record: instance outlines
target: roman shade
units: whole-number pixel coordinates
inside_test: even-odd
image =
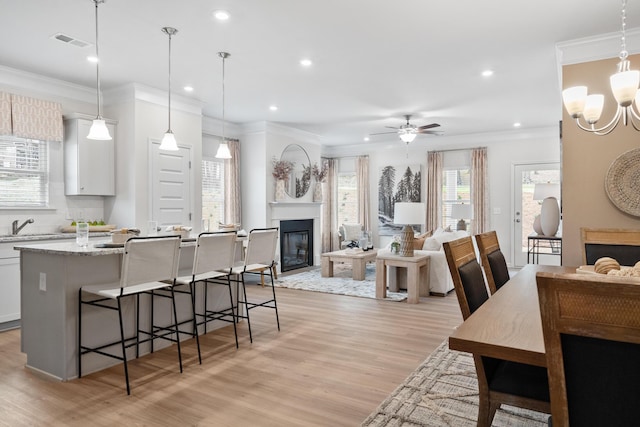
[[[62,108],[60,103],[53,102],[4,92],[0,92],[0,135],[43,141],[61,142],[63,139],[63,129]]]

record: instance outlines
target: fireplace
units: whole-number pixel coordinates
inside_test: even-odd
[[[314,223],[313,219],[305,219],[301,220],[284,220],[280,221],[280,257],[281,271],[284,272],[313,265],[313,229]]]

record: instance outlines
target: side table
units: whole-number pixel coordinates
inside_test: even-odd
[[[386,298],[387,288],[387,267],[407,268],[407,303],[418,304],[420,296],[429,296],[429,277],[430,255],[415,255],[412,257],[404,257],[387,252],[378,252],[376,259],[376,299],[382,299]]]

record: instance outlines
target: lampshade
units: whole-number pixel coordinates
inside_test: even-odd
[[[412,142],[416,137],[417,134],[412,132],[404,132],[399,135],[400,139],[407,144]]]
[[[557,199],[560,197],[560,185],[556,183],[536,183],[534,189],[533,200],[543,200],[549,197],[553,197]]]
[[[93,120],[87,139],[98,140],[111,140],[112,138],[109,133],[108,129],[105,123],[105,120],[97,118]]]
[[[177,147],[177,142],[173,133],[170,129],[164,135],[164,136],[161,142],[159,149],[164,150],[171,151],[175,151],[179,150],[178,145]]]
[[[451,217],[458,219],[468,219],[472,218],[472,209],[471,204],[452,204],[451,207]]]
[[[424,224],[426,217],[426,209],[424,203],[404,202],[396,202],[394,206],[394,224]]]
[[[95,8],[95,20],[96,44],[95,42],[96,50],[95,56],[99,59],[96,63],[96,77],[97,85],[96,83],[97,103],[97,115],[93,122],[88,135],[87,134],[87,139],[96,140],[111,140],[112,138],[101,115],[101,90],[100,85],[99,58],[98,17],[98,4],[104,2],[104,0],[94,0]]]
[[[231,159],[232,157],[227,143],[225,142],[221,142],[219,146],[216,154],[215,157],[221,159]]]
[[[568,113],[572,118],[576,118],[580,117],[585,106],[588,90],[587,86],[574,86],[566,89],[562,92],[563,102]]]
[[[586,97],[583,114],[585,120],[590,124],[594,124],[599,120],[603,110],[604,102],[604,95],[600,94],[594,94]]]
[[[610,78],[610,84],[614,96],[619,105],[623,107],[627,107],[631,105],[638,90],[638,87],[640,83],[640,71],[633,70],[615,73]]]

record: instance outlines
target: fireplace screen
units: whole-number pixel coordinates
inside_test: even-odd
[[[293,220],[281,221],[280,226],[280,253],[281,271],[284,272],[313,265],[313,218],[306,220]]]

